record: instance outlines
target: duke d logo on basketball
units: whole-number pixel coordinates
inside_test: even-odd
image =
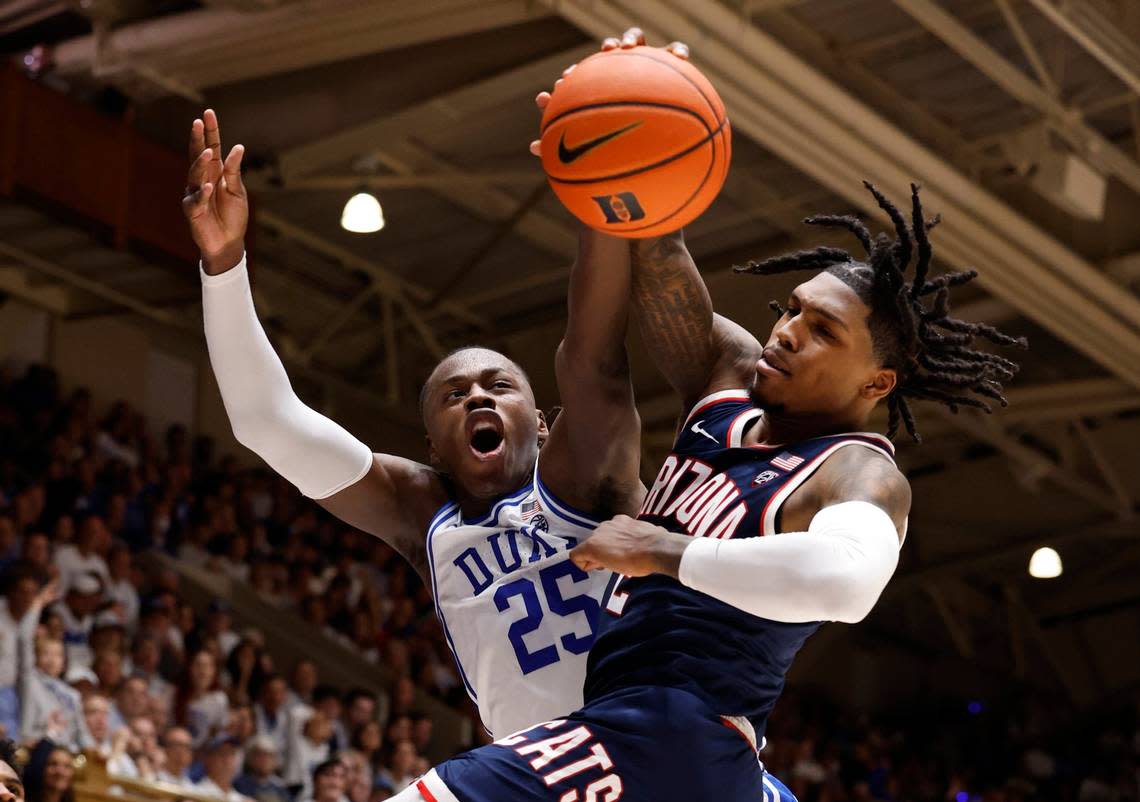
[[[644,219],[645,213],[633,192],[623,192],[612,195],[591,196],[599,206],[604,215],[607,224],[625,223]]]

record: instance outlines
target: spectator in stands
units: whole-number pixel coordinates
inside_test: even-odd
[[[279,762],[277,743],[269,736],[257,735],[248,744],[245,763],[245,770],[234,782],[234,788],[240,793],[258,802],[291,802],[292,798],[289,793],[282,778],[277,773]]]
[[[83,715],[90,739],[84,746],[91,746],[106,756],[110,754],[112,749],[112,733],[110,725],[110,703],[107,698],[97,693],[92,693],[83,698],[82,703]]]
[[[378,700],[375,694],[363,688],[355,688],[346,695],[345,700],[344,727],[348,733],[353,733],[371,721],[378,721]]]
[[[126,725],[131,719],[147,715],[150,710],[150,701],[145,680],[139,677],[128,677],[120,682],[115,691],[114,705],[111,711],[111,729],[115,730]]]
[[[303,658],[295,664],[291,675],[289,692],[287,692],[286,709],[291,710],[299,704],[313,704],[313,693],[319,682],[319,672],[315,663],[307,658]]]
[[[215,599],[209,605],[205,628],[206,635],[215,639],[220,647],[221,653],[220,657],[224,660],[242,639],[232,628],[232,617],[230,605],[222,599]]]
[[[108,556],[109,581],[106,590],[107,597],[116,607],[119,619],[128,630],[132,630],[137,626],[140,605],[138,593],[131,576],[132,564],[131,553],[125,544],[119,543],[112,547]]]
[[[181,727],[171,727],[164,732],[161,741],[165,765],[158,770],[157,776],[160,781],[182,786],[188,786],[192,784],[188,774],[188,770],[193,760],[193,742],[189,731]]]
[[[243,702],[251,701],[251,696],[263,683],[263,675],[259,664],[260,652],[257,642],[244,638],[230,653],[226,663],[226,675],[230,697]]]
[[[109,694],[119,687],[123,679],[122,671],[123,659],[118,652],[106,650],[96,652],[91,669],[97,681],[98,690],[102,694]]]
[[[336,758],[344,765],[346,771],[345,788],[345,795],[349,802],[368,802],[372,790],[373,780],[373,770],[365,755],[358,751],[350,749],[337,754]]]
[[[0,599],[0,725],[9,736],[15,736],[19,731],[19,693],[17,688],[19,660],[18,654],[19,644],[18,634],[20,622],[31,609],[40,585],[29,566],[17,564],[6,570],[4,578],[4,598]]]
[[[412,741],[408,740],[402,740],[394,744],[389,759],[379,775],[383,777],[382,784],[391,788],[394,793],[399,793],[420,775],[417,769],[419,757]]]
[[[301,798],[311,795],[312,771],[328,759],[331,753],[329,743],[332,732],[331,722],[324,713],[319,710],[309,709],[309,713],[298,732],[292,735],[287,751],[287,760],[284,778],[287,785]]]
[[[428,751],[431,744],[434,728],[433,720],[428,716],[421,713],[412,715],[412,739],[418,752],[422,754]]]
[[[24,536],[20,557],[20,563],[26,567],[29,573],[41,584],[58,577],[58,571],[52,559],[51,552],[51,541],[45,532],[31,532]],[[60,521],[70,521],[69,516],[64,516]]]
[[[299,802],[348,802],[346,794],[346,768],[340,760],[325,760],[314,768],[311,781],[312,789],[311,794],[299,796]]]
[[[214,796],[229,802],[249,802],[247,798],[232,787],[238,772],[238,754],[239,741],[228,734],[221,734],[213,737],[204,745],[204,757],[205,775],[195,786],[195,790],[203,794]]]
[[[147,780],[158,779],[158,773],[165,763],[165,755],[159,747],[155,725],[148,716],[139,716],[129,720],[127,731],[128,735],[124,755],[127,759],[123,764],[130,767],[124,771],[114,772],[109,762],[107,770],[124,776],[132,776]]]
[[[353,733],[351,745],[353,749],[360,753],[374,772],[379,767],[382,756],[383,738],[382,727],[378,721],[372,720],[360,727]]]
[[[258,702],[254,706],[256,730],[259,735],[270,737],[277,745],[277,755],[284,755],[288,740],[288,728],[286,704],[288,687],[285,678],[277,673],[266,677],[261,685]]]
[[[20,732],[23,739],[32,742],[47,737],[71,749],[79,750],[90,738],[83,720],[81,701],[78,693],[61,679],[65,666],[64,641],[49,634],[37,636],[37,625],[43,608],[57,597],[58,591],[55,583],[50,583],[38,592],[20,624],[18,632],[19,646],[19,679],[21,718]]]
[[[16,749],[13,741],[6,739],[0,739],[0,802],[25,802],[25,793],[23,781],[16,767]]]
[[[32,751],[23,773],[27,802],[74,802],[74,792],[72,786],[75,771],[73,756],[67,749],[44,739],[38,743]]]
[[[131,654],[131,667],[132,675],[141,679],[147,683],[147,692],[151,697],[164,700],[169,704],[172,698],[174,688],[162,675],[159,670],[161,655],[161,648],[156,638],[150,634],[141,633],[135,636]]]
[[[96,573],[84,572],[72,575],[70,582],[66,587],[62,604],[57,603],[54,608],[63,620],[65,649],[68,665],[90,667],[93,656],[89,641],[95,618],[95,613],[103,601],[104,584]]]
[[[208,738],[223,727],[228,706],[226,696],[220,688],[217,660],[211,652],[204,649],[193,654],[187,664],[176,692],[174,711],[175,722],[188,728],[192,735],[196,747],[204,743]]]
[[[298,721],[303,722],[308,717],[310,708],[320,711],[331,724],[331,735],[328,740],[332,754],[349,747],[349,739],[341,720],[343,709],[339,692],[330,685],[319,685],[314,689],[312,708],[304,707],[297,709]],[[299,731],[299,725],[292,729]]]
[[[12,516],[6,513],[0,513],[0,572],[5,570],[18,559],[20,549],[19,534]]]
[[[111,539],[103,520],[99,515],[90,514],[79,525],[75,543],[58,547],[55,552],[54,562],[59,572],[61,590],[65,595],[79,575],[94,574],[104,588],[110,584],[110,574],[105,560],[103,556],[110,547]],[[92,472],[92,487],[95,479]]]

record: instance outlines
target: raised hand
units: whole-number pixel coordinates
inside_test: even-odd
[[[189,146],[191,162],[182,206],[194,240],[201,252],[204,271],[212,275],[224,272],[237,264],[244,253],[244,239],[248,224],[248,201],[240,170],[245,147],[239,144],[233,147],[223,162],[221,140],[217,117],[213,109],[206,109],[202,118],[193,120]]]
[[[606,52],[620,48],[625,49],[647,45],[644,33],[640,28],[634,27],[625,31],[620,39],[616,37],[608,37],[601,43],[601,51]],[[540,111],[544,110],[549,103],[552,93],[565,78],[575,69],[576,65],[571,65],[562,72],[562,77],[556,80],[554,86],[550,92],[545,91],[538,93],[535,99],[536,104]],[[689,48],[685,43],[675,41],[663,48],[684,61],[689,58]],[[535,140],[530,143],[529,149],[533,156],[541,156],[540,140]]]

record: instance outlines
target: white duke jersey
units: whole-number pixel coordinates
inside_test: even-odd
[[[512,494],[499,499],[483,517],[465,520],[455,502],[442,506],[429,524],[426,545],[435,606],[467,691],[478,707],[484,725],[497,738],[565,715],[581,707],[587,654],[594,641],[599,604],[611,574],[607,571],[582,572],[569,558],[569,550],[591,534],[599,522],[557,500],[540,480],[536,466],[532,481]]]

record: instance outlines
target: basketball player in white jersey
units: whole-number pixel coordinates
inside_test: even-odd
[[[643,491],[639,478],[639,428],[624,346],[630,289],[629,244],[584,229],[570,280],[568,326],[555,360],[563,411],[548,430],[523,370],[506,356],[485,348],[464,348],[443,358],[424,385],[420,404],[427,435],[428,464],[376,452],[298,399],[256,316],[247,275],[243,245],[249,210],[240,172],[243,147],[237,144],[223,160],[217,116],[209,109],[191,126],[191,165],[182,207],[200,251],[204,322],[211,361],[235,437],[305,494],[347,523],[385,540],[406,558],[433,589],[438,612],[468,690],[488,730],[497,738],[580,707],[586,655],[593,642],[596,613],[608,576],[581,571],[568,557],[569,550],[590,534],[597,521],[637,510]]]

